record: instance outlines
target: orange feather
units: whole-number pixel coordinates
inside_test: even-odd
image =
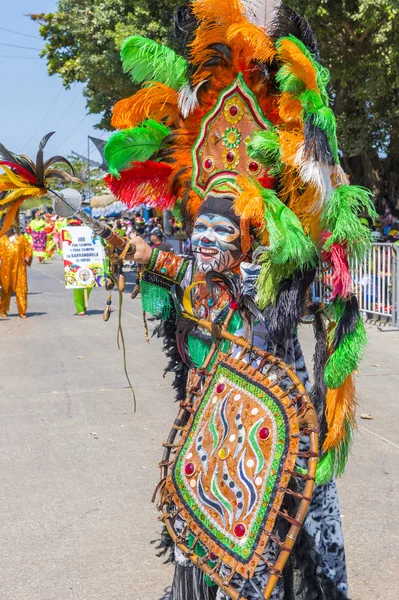
[[[357,405],[354,378],[351,374],[340,387],[335,389],[328,389],[326,399],[326,416],[328,428],[328,432],[323,447],[324,452],[337,447],[340,442],[346,441],[347,437],[346,424],[349,423],[352,427],[356,426],[355,415],[355,411]]]
[[[180,114],[178,107],[178,92],[161,83],[152,83],[149,87],[145,87],[129,98],[117,102],[114,108],[111,124],[116,128],[121,129],[133,127],[145,120],[149,118],[159,121],[163,120],[166,126],[175,125],[179,122]]]
[[[235,198],[233,206],[236,214],[246,221],[250,222],[255,227],[259,229],[259,234],[261,237],[261,243],[266,243],[268,236],[266,226],[264,211],[264,204],[261,196],[258,187],[247,178],[242,176],[237,177],[237,182],[242,192]]]
[[[302,104],[299,99],[296,98],[289,93],[283,92],[280,97],[279,102],[279,114],[283,122],[290,122],[294,121],[298,124],[301,122]]]
[[[265,63],[271,63],[276,54],[276,50],[273,41],[269,38],[265,32],[255,25],[247,21],[241,21],[230,26],[226,33],[227,42],[240,51],[241,55],[247,58],[248,62],[255,60]]]
[[[291,73],[300,79],[305,85],[309,89],[319,90],[316,80],[316,72],[312,63],[303,53],[293,41],[287,38],[283,38],[278,44],[277,53],[279,59]]]
[[[295,168],[296,164],[295,160],[298,151],[300,147],[304,142],[304,136],[303,131],[297,128],[293,131],[280,131],[279,136],[281,152],[281,161],[286,164]]]

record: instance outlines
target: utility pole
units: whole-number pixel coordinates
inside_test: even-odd
[[[90,204],[91,190],[91,180],[90,161],[90,138],[88,135],[87,140],[87,157],[88,177],[88,201]]]

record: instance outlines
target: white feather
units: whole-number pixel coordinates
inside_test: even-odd
[[[187,118],[199,105],[197,94],[198,90],[206,81],[202,81],[193,89],[188,82],[180,89],[179,95],[178,106],[181,114],[183,118]]]
[[[267,30],[275,18],[279,9],[281,4],[281,0],[241,0],[246,10],[248,20],[258,26],[263,27]]]
[[[319,192],[318,198],[315,201],[311,207],[312,210],[318,211],[322,209],[332,190],[331,177],[331,167],[326,163],[321,161],[317,161],[313,159],[304,159],[305,148],[303,143],[299,148],[295,156],[294,162],[298,169],[301,180],[306,184],[311,184],[315,186]]]

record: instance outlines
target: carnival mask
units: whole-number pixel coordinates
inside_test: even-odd
[[[196,220],[192,236],[192,247],[195,254],[198,271],[205,273],[211,271],[222,272],[232,268],[238,265],[242,258],[241,245],[241,235],[240,230],[237,224],[227,217],[219,214],[203,213]]]

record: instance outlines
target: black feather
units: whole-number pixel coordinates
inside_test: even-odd
[[[294,36],[304,43],[307,48],[315,55],[318,55],[317,39],[311,27],[306,19],[298,14],[292,9],[287,6],[281,6],[275,19],[271,25],[270,34],[273,40],[290,35]]]
[[[319,448],[321,452],[327,432],[327,425],[325,411],[327,387],[324,381],[324,376],[325,366],[329,356],[326,331],[320,304],[314,304],[308,307],[309,312],[314,315],[313,322],[314,333],[316,342],[313,360],[314,384],[310,393],[310,399],[316,411],[319,427]]]
[[[352,334],[354,331],[361,317],[358,302],[356,296],[353,296],[345,302],[345,307],[344,312],[342,316],[339,320],[336,327],[334,337],[333,344],[334,352],[342,342],[346,334]]]
[[[229,294],[231,299],[236,300],[234,301],[239,302],[240,293],[241,285],[241,281],[239,275],[231,272],[220,273],[213,271],[209,271],[205,277],[207,286],[213,299],[215,299],[214,293],[215,285],[220,288],[226,290]]]
[[[307,160],[312,159],[319,162],[320,161],[330,165],[334,164],[333,158],[326,133],[314,124],[314,118],[312,114],[305,122],[304,132],[305,136],[305,159]]]
[[[316,272],[314,269],[305,272],[297,271],[292,278],[283,280],[280,285],[275,306],[270,306],[264,311],[265,321],[268,327],[271,341],[281,343],[289,338],[305,311],[305,307],[306,293],[314,278]]]
[[[165,525],[161,531],[159,539],[153,540],[150,543],[154,545],[154,546],[157,551],[156,556],[159,557],[165,557],[164,564],[170,564],[175,562],[174,557],[174,543]]]
[[[168,363],[164,372],[164,376],[169,372],[174,374],[174,378],[172,386],[176,393],[176,401],[183,401],[186,397],[186,388],[188,373],[188,368],[182,361],[177,347],[176,332],[176,315],[172,309],[172,313],[169,319],[165,321],[161,320],[154,330],[153,335],[163,339],[163,350],[168,359]]]
[[[188,336],[193,333],[197,326],[196,321],[181,316],[177,321],[176,334],[177,348],[180,355],[181,359],[188,368],[195,368],[195,365],[191,359],[188,347]],[[196,333],[197,338],[199,335],[199,330]]]
[[[173,30],[174,38],[186,58],[188,58],[189,52],[188,46],[194,38],[198,23],[189,4],[184,6],[180,7],[175,11],[174,18],[174,32]]]
[[[219,588],[216,584],[211,586],[207,585],[203,571],[190,563],[188,566],[176,564],[174,578],[172,585],[171,596],[172,600],[193,600],[197,599],[204,600],[216,600],[216,596]]]
[[[40,187],[44,185],[44,150],[47,143],[50,138],[55,132],[50,132],[43,137],[39,144],[39,149],[37,154],[36,163],[36,184]]]
[[[74,169],[72,165],[69,160],[62,156],[56,155],[47,160],[44,164],[44,170],[45,170],[50,166],[53,164],[58,163],[63,163],[67,165],[71,170],[73,175],[75,175]]]

